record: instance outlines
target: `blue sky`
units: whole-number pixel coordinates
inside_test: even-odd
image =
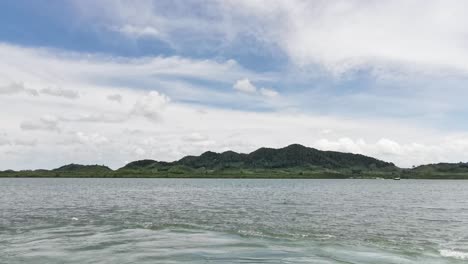
[[[238,43],[232,43],[225,47],[216,36],[200,37],[192,32],[188,34],[182,29],[178,32],[174,32],[175,38],[183,39],[183,41],[174,45],[150,36],[138,38],[131,38],[114,31],[105,19],[99,20],[86,18],[78,9],[83,4],[70,1],[41,0],[32,2],[22,0],[18,1],[5,1],[0,4],[0,9],[2,27],[0,33],[3,41],[29,46],[41,46],[80,52],[103,53],[116,56],[134,57],[149,56],[168,56],[175,55],[194,58],[204,58],[229,59],[234,57],[245,66],[257,70],[265,71],[279,69],[283,66],[281,62],[287,59],[280,49],[265,50],[254,36],[243,36],[243,41]],[[187,5],[190,1],[180,2],[172,5],[172,1],[154,1],[153,9],[171,10],[173,5]],[[194,3],[182,9],[189,9],[193,16],[203,16],[203,20],[210,14],[203,15],[202,3]],[[168,15],[176,21],[178,12]],[[87,8],[92,8],[92,1],[81,1],[88,4]],[[101,7],[112,3],[103,1]],[[180,15],[187,15],[182,11]],[[197,13],[194,9],[200,9]]]
[[[27,1],[0,1],[0,101],[5,108],[0,136],[1,168],[54,167],[68,162],[103,163],[118,167],[129,161],[141,158],[171,160],[209,150],[222,151],[228,149],[247,152],[261,146],[280,147],[294,142],[318,148],[363,153],[407,166],[430,162],[468,160],[467,106],[464,101],[467,95],[468,60],[466,4],[455,1],[395,1],[384,3],[377,1],[205,1],[57,1],[49,0]],[[58,159],[38,153],[66,153]]]

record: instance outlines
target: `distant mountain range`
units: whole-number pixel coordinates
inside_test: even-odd
[[[69,164],[53,170],[37,170],[15,171],[11,170],[0,172],[0,177],[195,177],[226,178],[391,178],[395,177],[410,178],[417,178],[468,179],[468,163],[446,163],[425,165],[410,169],[402,169],[397,167],[392,163],[387,162],[363,155],[331,151],[323,151],[296,144],[279,149],[267,148],[261,148],[248,154],[238,153],[231,151],[220,153],[208,151],[198,156],[188,156],[173,162],[166,162],[151,160],[141,160],[132,162],[115,171],[103,165],[87,165]]]

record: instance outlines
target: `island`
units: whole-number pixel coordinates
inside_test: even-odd
[[[399,168],[395,164],[364,155],[332,151],[324,151],[296,144],[277,149],[271,148],[261,148],[247,154],[230,151],[219,153],[208,151],[198,156],[187,156],[177,161],[169,162],[150,160],[140,160],[129,163],[115,171],[104,165],[87,165],[71,164],[50,170],[43,169],[14,171],[10,170],[0,171],[0,177],[57,177],[128,178],[132,177],[137,178],[277,178],[332,179],[468,179],[468,163],[444,163],[424,165],[412,168]]]

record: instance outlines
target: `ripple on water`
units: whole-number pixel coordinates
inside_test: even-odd
[[[466,245],[468,229],[468,205],[467,182],[441,182],[407,181],[397,184],[387,181],[283,180],[226,180],[94,179],[0,179],[0,212],[0,263],[240,263],[326,263],[433,264],[466,263],[468,256]]]

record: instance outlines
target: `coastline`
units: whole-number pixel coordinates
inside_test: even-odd
[[[392,174],[386,175],[370,175],[372,174],[362,175],[334,174],[335,175],[317,173],[309,174],[293,174],[271,173],[239,174],[225,174],[221,173],[199,174],[151,174],[143,173],[139,174],[131,173],[108,173],[104,174],[70,173],[63,173],[59,174],[49,173],[45,173],[37,174],[29,172],[22,172],[8,173],[0,172],[0,178],[128,178],[169,179],[254,179],[337,179],[358,180],[362,179],[371,180],[394,180],[395,177],[399,177],[403,180],[468,180],[468,174],[446,174],[424,175],[415,174],[413,175],[404,175],[404,176]]]

